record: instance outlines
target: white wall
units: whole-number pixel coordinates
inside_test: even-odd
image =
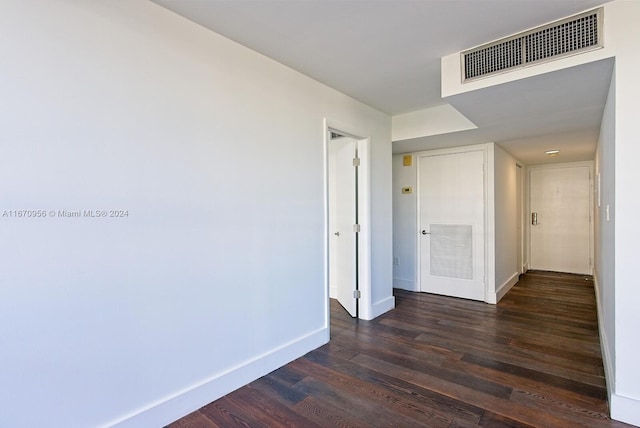
[[[603,358],[610,393],[614,388],[615,370],[615,317],[615,220],[612,209],[615,205],[615,185],[614,181],[615,167],[614,161],[615,151],[615,106],[616,88],[614,71],[603,115],[595,160],[595,164],[594,239],[595,246],[594,253],[594,276],[599,315],[599,324]],[[609,205],[610,215],[608,221],[606,214]],[[600,194],[598,203],[598,179],[600,183],[599,190]]]
[[[370,231],[371,267],[371,298],[369,307],[365,309],[363,317],[367,319],[372,319],[395,307],[395,301],[392,288],[393,278],[393,264],[392,178],[391,117],[349,99],[349,102],[359,107],[349,116],[348,109],[341,110],[341,114],[352,121],[356,121],[357,116],[363,127],[370,130],[368,134],[372,136],[370,155],[370,209],[371,217],[369,221],[371,227]]]
[[[418,241],[417,218],[417,157],[413,155],[407,155],[412,157],[412,166],[403,166],[403,155],[393,155],[393,255],[396,262],[393,267],[393,281],[394,287],[411,291],[419,291],[419,285],[417,277],[417,249]],[[408,194],[401,193],[403,187],[412,187],[412,193]]]
[[[48,211],[128,209],[127,218],[0,218],[0,378],[0,427],[47,426],[161,426],[302,354],[328,340],[325,252],[325,173],[323,117],[367,130],[371,140],[372,303],[388,302],[391,298],[391,118],[147,1],[120,2],[49,0],[40,2],[2,1],[0,17],[0,210],[41,209]]]
[[[495,290],[491,296],[495,300],[491,303],[499,301],[515,284],[519,277],[519,272],[517,258],[517,188],[516,184],[517,160],[499,146],[495,144],[494,155],[494,172],[495,176],[494,185],[495,220]]]
[[[614,224],[605,226],[608,231],[615,230],[614,246],[615,260],[615,294],[603,293],[603,304],[608,299],[614,298],[615,318],[615,352],[613,356],[615,369],[614,390],[611,400],[611,411],[614,418],[640,426],[640,371],[637,366],[640,359],[640,342],[637,338],[637,328],[640,324],[640,289],[637,284],[638,244],[640,237],[640,225],[637,220],[640,204],[634,184],[640,179],[637,161],[640,157],[640,146],[638,142],[638,101],[640,97],[640,84],[637,78],[637,71],[640,66],[640,40],[637,23],[640,18],[640,3],[633,1],[617,1],[605,6],[605,39],[615,50],[615,128],[613,132],[615,136],[614,160],[615,170],[613,181],[615,185],[614,195],[606,195],[606,203],[610,203],[610,218],[616,219]],[[603,173],[610,173],[603,164]],[[607,154],[611,154],[611,149],[604,148]],[[611,326],[605,326],[607,332],[611,331]],[[611,179],[609,175],[607,186]]]
[[[516,161],[511,155],[495,144],[489,143],[476,146],[485,148],[487,152],[487,217],[486,221],[487,239],[486,243],[487,251],[487,279],[486,302],[496,304],[517,281],[518,275],[516,255]],[[420,290],[417,268],[419,232],[417,228],[417,156],[414,152],[412,167],[403,166],[403,155],[393,155],[393,225],[394,229],[393,244],[394,257],[399,261],[394,267],[394,287],[415,291]],[[415,191],[411,194],[401,194],[402,187],[410,187]]]

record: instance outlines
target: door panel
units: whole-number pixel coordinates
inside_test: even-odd
[[[420,277],[421,291],[484,301],[484,153],[480,151],[467,152],[432,156],[423,156],[419,158],[419,167]]]
[[[590,168],[586,166],[572,166],[574,167],[540,168],[530,170],[530,195],[531,265],[531,269],[572,273],[591,274],[590,252],[590,235],[591,231],[590,216]],[[535,215],[537,222],[532,219]]]
[[[357,141],[347,137],[329,140],[329,194],[330,216],[329,220],[330,232],[330,245],[329,254],[330,260],[329,275],[330,289],[335,290],[337,299],[352,317],[357,316],[357,301],[354,295],[357,285],[357,236],[353,228],[357,221],[356,169],[353,165],[353,160],[356,155]]]

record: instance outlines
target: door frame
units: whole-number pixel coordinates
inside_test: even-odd
[[[517,258],[518,274],[522,274],[526,272],[525,266],[526,254],[525,243],[526,227],[525,229],[526,208],[524,203],[525,197],[525,188],[526,176],[528,172],[523,165],[516,161],[516,181],[517,185],[516,192],[516,208],[517,240]]]
[[[328,118],[323,119],[324,163],[324,272],[325,294],[324,298],[325,304],[325,326],[328,330],[330,325],[329,286],[329,250],[331,234],[329,227],[330,204],[329,197],[329,146],[330,142],[329,133],[333,131],[357,140],[358,155],[360,162],[357,173],[358,180],[357,187],[358,221],[361,229],[358,234],[357,247],[358,254],[357,265],[358,289],[360,293],[360,298],[358,302],[358,319],[371,319],[373,311],[371,289],[371,233],[370,174],[370,152],[371,140],[368,131],[351,124],[347,124]]]
[[[414,153],[416,160],[416,186],[417,190],[416,217],[416,277],[418,284],[418,290],[422,292],[421,275],[422,244],[421,246],[420,233],[421,222],[420,202],[422,194],[420,187],[420,157],[429,156],[447,155],[477,151],[481,151],[483,155],[483,210],[484,234],[483,238],[484,264],[483,292],[484,296],[484,301],[488,303],[489,289],[489,280],[494,276],[493,267],[495,264],[493,258],[494,253],[493,249],[494,241],[488,238],[495,233],[494,228],[489,220],[493,215],[493,205],[488,202],[493,201],[493,186],[488,186],[488,183],[493,180],[493,165],[489,156],[490,144],[483,144],[479,145],[465,146],[452,148],[438,149],[418,152]]]
[[[525,220],[527,225],[526,231],[527,235],[528,253],[528,268],[531,269],[531,225],[531,170],[579,167],[589,167],[589,214],[590,218],[589,225],[589,251],[591,275],[593,275],[594,267],[594,161],[583,161],[581,162],[574,162],[556,163],[528,166],[526,175],[527,179],[527,204],[527,208]]]

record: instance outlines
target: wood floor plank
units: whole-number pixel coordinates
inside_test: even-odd
[[[246,410],[236,404],[226,396],[209,404],[200,409],[200,412],[213,422],[223,427],[244,427],[248,428],[252,427],[257,428],[269,426],[257,418],[254,412],[246,412]]]
[[[513,419],[500,415],[494,413],[486,410],[478,425],[481,427],[500,428],[529,428],[533,425],[515,421]]]
[[[349,413],[351,417],[370,426],[387,426],[416,427],[426,426],[423,423],[406,416],[402,413],[396,411],[390,412],[380,405],[367,394],[359,395],[360,390],[351,387],[347,388],[330,388],[330,385],[323,380],[322,381],[315,377],[310,376],[295,386],[315,398],[320,398],[325,402],[333,406],[342,408]],[[445,421],[433,426],[436,427],[447,427],[451,421]]]
[[[294,409],[315,423],[321,426],[326,427],[357,428],[369,428],[370,425],[365,421],[358,420],[357,416],[353,416],[345,409],[341,406],[334,406],[321,398],[316,398],[309,395],[306,399],[296,405]]]
[[[411,399],[415,405],[427,412],[432,412],[436,415],[442,415],[446,418],[467,420],[477,423],[483,413],[482,409],[437,393],[430,389],[422,388],[391,375],[371,370],[352,361],[342,360],[333,355],[318,350],[311,353],[306,357],[310,360],[349,374],[355,378],[370,383],[381,386]]]
[[[527,368],[559,376],[567,376],[588,384],[596,386],[604,386],[604,380],[599,369],[596,373],[585,373],[579,370],[576,366],[571,364],[565,360],[534,352],[529,352],[518,349],[508,348],[502,348],[496,345],[489,345],[479,340],[466,339],[464,343],[456,340],[450,335],[437,334],[435,332],[431,334],[421,334],[415,340],[424,341],[433,344],[437,344],[444,347],[451,347],[455,350],[461,352],[475,354],[483,354],[492,359],[505,362],[510,361]]]
[[[607,397],[600,348],[593,280],[589,276],[536,271],[524,274],[498,305],[395,289],[396,308],[372,321],[353,320],[334,299],[330,304],[331,328],[329,343],[172,424],[171,428],[192,427],[437,427],[448,428],[509,427],[513,428],[622,427],[630,426],[609,419]]]
[[[250,386],[245,388],[241,388],[234,392],[232,400],[246,411],[260,413],[260,420],[264,421],[268,426],[275,427],[287,427],[291,428],[300,427],[305,427],[314,428],[319,426],[300,414],[294,411],[289,407],[275,401],[256,388]]]
[[[199,411],[195,411],[188,415],[169,425],[167,428],[220,428],[220,426],[209,419]]]
[[[270,397],[275,402],[291,407],[297,404],[307,398],[307,395],[293,388],[292,385],[284,384],[279,380],[268,375],[267,375],[251,383],[250,386]]]
[[[607,393],[606,388],[595,386],[563,377],[529,369],[515,364],[510,364],[488,358],[483,358],[468,354],[464,354],[462,361],[470,363],[474,365],[492,369],[503,373],[507,373],[519,378],[528,379],[532,379],[548,385],[566,389],[587,397],[592,397],[604,401],[607,397]]]
[[[495,365],[477,364],[473,361],[469,362],[468,357],[457,361],[445,362],[445,366],[463,372],[472,373],[477,376],[481,376],[497,382],[515,386],[540,395],[565,402],[570,405],[604,413],[608,411],[606,400],[606,390],[604,396],[601,390],[596,390],[585,395],[583,385],[569,379],[557,377],[525,369],[521,370],[505,370],[501,363]]]
[[[529,407],[512,402],[509,398],[499,397],[462,385],[432,376],[418,371],[403,367],[399,368],[393,364],[362,354],[357,357],[358,363],[375,370],[389,372],[404,380],[422,387],[431,389],[439,393],[447,395],[455,399],[480,407],[487,407],[502,415],[507,415],[517,421],[522,421],[536,419],[545,426],[565,427],[570,422],[549,413],[542,413]]]
[[[306,365],[313,373],[336,391],[346,391],[348,401],[351,396],[359,397],[365,400],[365,406],[358,406],[362,409],[369,405],[373,408],[367,411],[372,416],[377,412],[382,414],[374,417],[376,421],[381,422],[385,416],[393,415],[389,423],[397,423],[403,426],[419,426],[448,427],[454,417],[416,404],[414,397],[399,393],[395,390],[387,388],[382,384],[364,381],[344,373],[340,370],[334,370],[305,359],[296,363]]]

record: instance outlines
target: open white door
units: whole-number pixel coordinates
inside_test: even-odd
[[[354,165],[354,160],[357,156],[357,140],[347,137],[330,138],[329,147],[329,202],[330,210],[329,221],[330,237],[329,260],[329,284],[337,299],[352,317],[357,317],[357,300],[354,293],[357,289],[357,268],[358,264],[357,255],[357,234],[354,229],[354,225],[357,224],[357,169]]]
[[[531,269],[582,274],[591,274],[590,245],[591,239],[590,206],[590,165],[567,165],[530,168],[530,226],[531,258],[530,265]]]
[[[485,267],[484,252],[484,151],[470,151],[468,152],[419,156],[419,193],[420,285],[421,291],[476,300],[485,300],[484,271]]]

